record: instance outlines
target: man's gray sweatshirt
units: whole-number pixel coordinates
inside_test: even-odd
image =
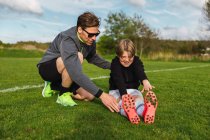
[[[46,62],[56,58],[61,57],[63,61],[68,73],[73,81],[81,87],[83,88],[95,96],[98,97],[102,94],[103,91],[98,88],[82,71],[82,66],[79,59],[78,54],[79,51],[83,54],[83,58],[87,60],[88,62],[93,64],[101,68],[106,69],[110,69],[110,62],[107,61],[103,59],[96,54],[96,44],[95,42],[90,46],[87,45],[79,40],[77,36],[77,31],[76,27],[73,27],[63,32],[59,33],[50,45],[40,62],[38,64]]]

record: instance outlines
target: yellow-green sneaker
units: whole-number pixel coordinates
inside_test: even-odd
[[[55,92],[53,89],[52,91],[50,85],[51,83],[52,82],[45,81],[44,89],[42,91],[42,96],[45,97],[49,97],[54,96],[52,95],[56,93]]]
[[[60,97],[59,95],[56,102],[64,106],[73,106],[77,105],[73,100],[71,97],[72,93],[68,92],[65,93],[63,93]]]

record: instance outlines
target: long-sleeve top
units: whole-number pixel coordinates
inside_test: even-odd
[[[109,88],[110,90],[114,90],[118,89],[120,93],[121,96],[128,93],[127,92],[126,89],[138,89],[143,80],[147,79],[147,77],[144,71],[144,66],[142,62],[139,58],[140,57],[134,56],[134,58],[133,63],[128,67],[123,67],[125,66],[121,65],[119,58],[117,56],[112,60],[111,65],[111,70],[109,82]]]
[[[79,59],[78,54],[79,51],[83,54],[83,58],[87,60],[88,62],[93,64],[101,68],[106,69],[110,69],[110,62],[107,61],[103,59],[96,54],[96,45],[95,41],[91,46],[86,45],[86,44],[81,42],[78,37],[77,34],[77,30],[76,26],[58,34],[48,48],[40,62],[36,65],[39,66],[40,63],[43,63],[59,57],[61,57],[63,61],[68,73],[73,81],[95,96],[98,97],[102,94],[103,91],[96,86],[82,71],[82,66]]]

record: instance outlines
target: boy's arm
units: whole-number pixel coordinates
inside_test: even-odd
[[[140,80],[140,81],[143,85],[142,81],[143,83],[143,80],[148,80],[148,79],[144,71],[144,66],[142,62],[139,58],[140,57],[136,57],[135,55],[134,62],[134,70],[136,77],[137,75],[138,80]]]
[[[135,74],[136,74],[138,78],[141,82],[143,86],[143,88],[141,92],[144,92],[146,90],[147,91],[152,90],[153,87],[150,83],[144,71],[144,66],[141,60],[137,57],[136,58],[134,65],[135,63]]]
[[[114,59],[111,64],[111,78],[113,79],[110,79],[114,82],[111,84],[115,84],[117,88],[118,90],[119,88],[120,95],[123,96],[125,94],[127,94],[126,88],[126,84],[125,84],[123,75],[121,69],[120,62],[119,62],[115,59]]]
[[[146,79],[142,81],[143,85],[143,88],[141,92],[143,93],[145,91],[153,90],[151,89],[154,88],[147,79]]]

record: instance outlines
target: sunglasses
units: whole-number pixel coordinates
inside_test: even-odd
[[[95,36],[97,37],[100,33],[100,31],[97,32],[99,33],[90,33],[84,29],[83,30],[88,34],[88,38],[91,38]]]

